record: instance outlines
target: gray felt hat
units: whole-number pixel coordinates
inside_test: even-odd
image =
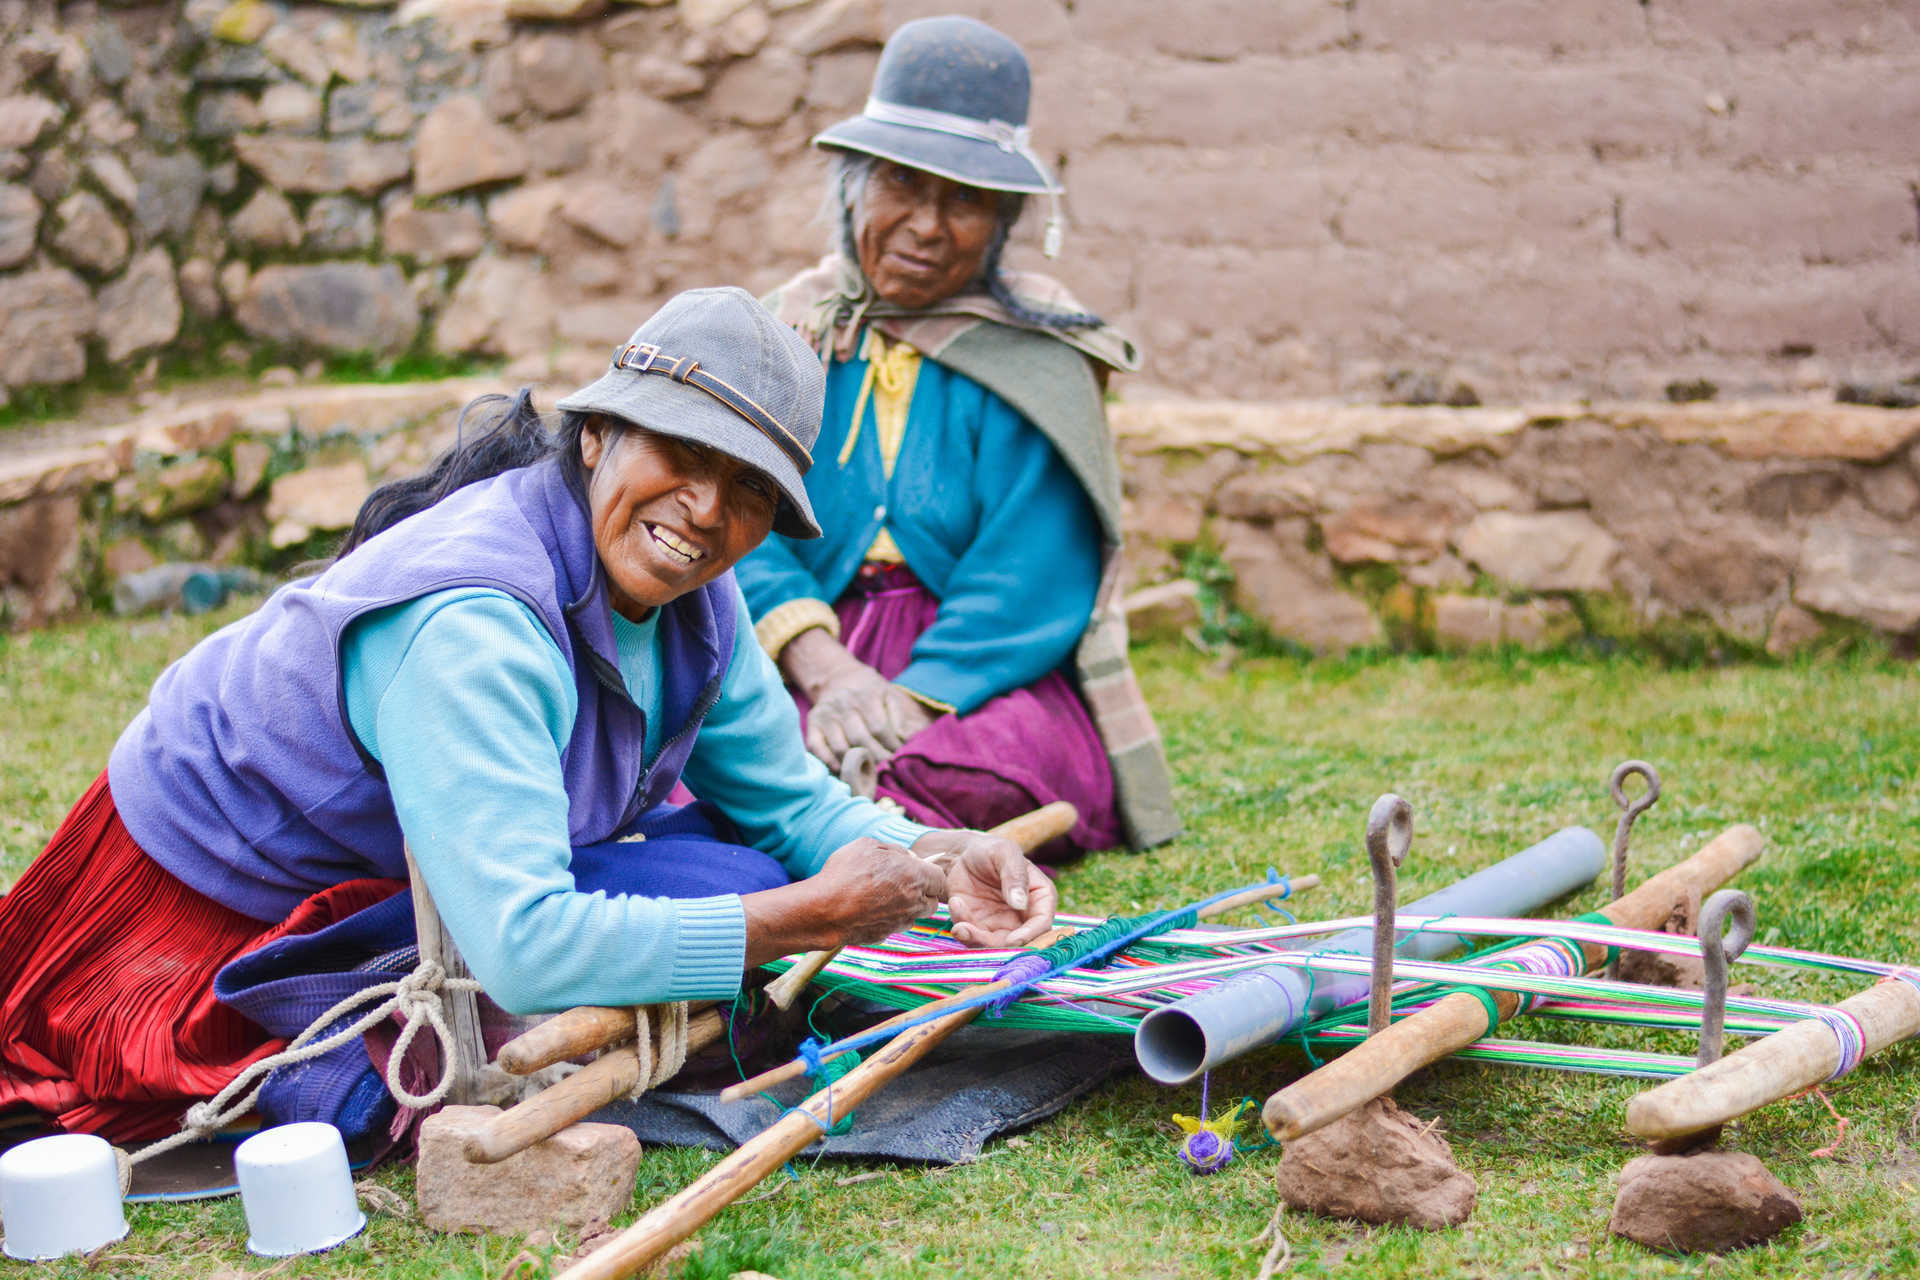
[[[1029,134],[1030,71],[1026,58],[1016,42],[983,23],[963,16],[946,16],[907,22],[887,41],[878,64],[870,96],[862,113],[831,126],[813,139],[813,145],[874,155],[975,187],[1008,192],[1050,195],[1054,201],[1046,237],[1048,258],[1057,256],[1063,224],[1058,198],[1061,190],[1032,146]]]
[[[780,323],[744,289],[725,287],[686,291],[672,298],[615,351],[611,369],[597,381],[557,401],[559,410],[609,414],[651,431],[712,446],[768,474],[782,492],[773,530],[797,539],[821,536],[804,484],[823,415],[825,376],[820,360],[793,329]]]

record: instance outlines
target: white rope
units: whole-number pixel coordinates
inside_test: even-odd
[[[209,1101],[194,1104],[185,1114],[181,1131],[128,1155],[125,1177],[130,1178],[131,1165],[212,1135],[251,1110],[264,1083],[264,1077],[278,1067],[314,1059],[354,1039],[396,1012],[405,1020],[388,1061],[386,1084],[394,1099],[409,1109],[423,1109],[441,1102],[453,1086],[455,1053],[452,1032],[446,1021],[440,992],[481,991],[481,983],[469,978],[448,978],[439,964],[424,960],[413,972],[397,980],[368,987],[336,1003],[278,1053],[252,1063]],[[441,1075],[434,1087],[424,1094],[414,1094],[401,1083],[401,1065],[423,1022],[432,1028],[441,1050]],[[370,1000],[381,1001],[348,1026],[321,1039],[315,1039],[327,1026]]]
[[[688,1052],[688,1002],[681,1001],[654,1006],[640,1005],[633,1007],[636,1033],[635,1046],[638,1059],[637,1081],[629,1096],[636,1098],[673,1077],[684,1067]],[[659,1015],[657,1022],[650,1016],[655,1013]]]

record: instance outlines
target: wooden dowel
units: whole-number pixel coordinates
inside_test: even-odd
[[[1012,841],[1027,854],[1049,841],[1067,833],[1078,821],[1078,810],[1069,802],[1057,801],[993,827],[989,833]],[[777,1007],[783,1010],[790,1008],[802,992],[839,953],[839,948],[806,952],[795,963],[765,986],[764,994]]]
[[[492,1118],[469,1134],[462,1148],[468,1160],[477,1163],[497,1163],[557,1133],[602,1107],[627,1095],[640,1083],[638,1049],[630,1044],[607,1051],[585,1067]],[[688,1053],[696,1052],[719,1039],[727,1027],[724,1012],[710,1006],[705,1011],[689,1019],[687,1031]],[[633,1032],[633,1014],[627,1011],[629,1038]]]
[[[1833,1030],[1821,1021],[1809,1020],[1792,1024],[1695,1071],[1637,1095],[1628,1104],[1627,1125],[1637,1137],[1662,1141],[1709,1129],[1816,1086],[1829,1078],[1840,1063],[1840,1047]],[[1864,1036],[1863,1058],[1920,1032],[1920,990],[1903,981],[1881,982],[1835,1005],[1858,1021]]]
[[[570,1060],[633,1039],[635,1023],[632,1009],[583,1006],[565,1011],[530,1029],[501,1047],[496,1060],[503,1070],[515,1075],[526,1075],[556,1063]]]
[[[1488,990],[1499,1016],[1490,1019],[1485,1005],[1473,995],[1457,991],[1389,1025],[1326,1064],[1268,1097],[1262,1117],[1272,1136],[1281,1142],[1310,1133],[1344,1116],[1389,1090],[1415,1071],[1472,1044],[1518,1011],[1520,998],[1516,993]],[[1662,872],[1598,912],[1614,924],[1643,929],[1656,928],[1680,901],[1707,895],[1759,858],[1765,843],[1760,831],[1743,823],[1728,829],[1684,862]],[[1584,944],[1586,968],[1597,968],[1605,963],[1606,947]]]
[[[973,1020],[980,1010],[972,1007],[906,1030],[840,1080],[818,1092],[723,1159],[688,1187],[653,1209],[613,1239],[560,1274],[557,1280],[619,1280],[654,1262],[672,1246],[691,1236],[725,1207],[822,1136],[826,1129],[952,1033]]]
[[[478,1085],[480,1068],[487,1060],[479,1013],[478,996],[474,991],[443,989],[440,993],[450,1028],[452,1061],[444,1064],[452,1082],[446,1100],[457,1105],[473,1102]],[[421,961],[439,964],[446,978],[469,978],[473,976],[452,937],[446,931],[412,852],[403,845],[415,922],[418,953]]]
[[[803,1062],[796,1060],[781,1065],[728,1087],[719,1094],[720,1101],[738,1101],[805,1074],[807,1069]],[[891,1017],[869,1029],[873,1031],[888,1029],[914,1019],[933,1014],[984,993],[1005,990],[1005,981],[976,988],[971,988]],[[1267,885],[1250,889],[1214,904],[1199,913],[1201,918],[1209,919],[1274,898],[1275,886]],[[1317,874],[1311,873],[1289,878],[1290,896],[1316,887],[1322,882]],[[1032,945],[1034,949],[1041,949],[1059,938],[1037,939]],[[1060,936],[1071,936],[1072,930],[1063,929],[1056,932]]]

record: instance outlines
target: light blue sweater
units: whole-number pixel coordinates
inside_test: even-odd
[[[573,679],[558,647],[532,611],[502,592],[473,588],[440,592],[357,619],[343,641],[343,678],[350,726],[387,775],[399,820],[445,924],[471,968],[495,1001],[514,1013],[732,996],[742,983],[745,947],[744,909],[737,895],[675,900],[577,892],[571,872],[567,809],[560,759],[578,709]],[[704,722],[683,777],[690,789],[728,814],[748,843],[775,858],[797,879],[812,875],[837,848],[863,835],[908,846],[928,829],[856,798],[803,748],[795,706],[753,636],[742,599],[735,648],[719,700]],[[620,669],[631,699],[646,713],[648,758],[658,747],[660,693],[657,615],[638,625],[614,615]]]

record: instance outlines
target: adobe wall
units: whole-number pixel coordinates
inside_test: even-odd
[[[880,39],[906,18],[955,9],[984,16],[1024,42],[1037,69],[1036,137],[1067,180],[1075,229],[1058,273],[1142,340],[1151,361],[1139,385],[1222,399],[1657,396],[1668,381],[1708,379],[1732,397],[1792,390],[1827,397],[1845,380],[1888,383],[1920,370],[1920,14],[1901,0],[866,0],[420,0],[343,5],[216,0],[127,7],[0,0],[0,388],[63,383],[189,345],[270,346],[295,358],[358,349],[496,355],[538,374],[570,347],[600,355],[671,291],[721,281],[764,287],[818,254],[821,167],[806,138],[863,101]]]

